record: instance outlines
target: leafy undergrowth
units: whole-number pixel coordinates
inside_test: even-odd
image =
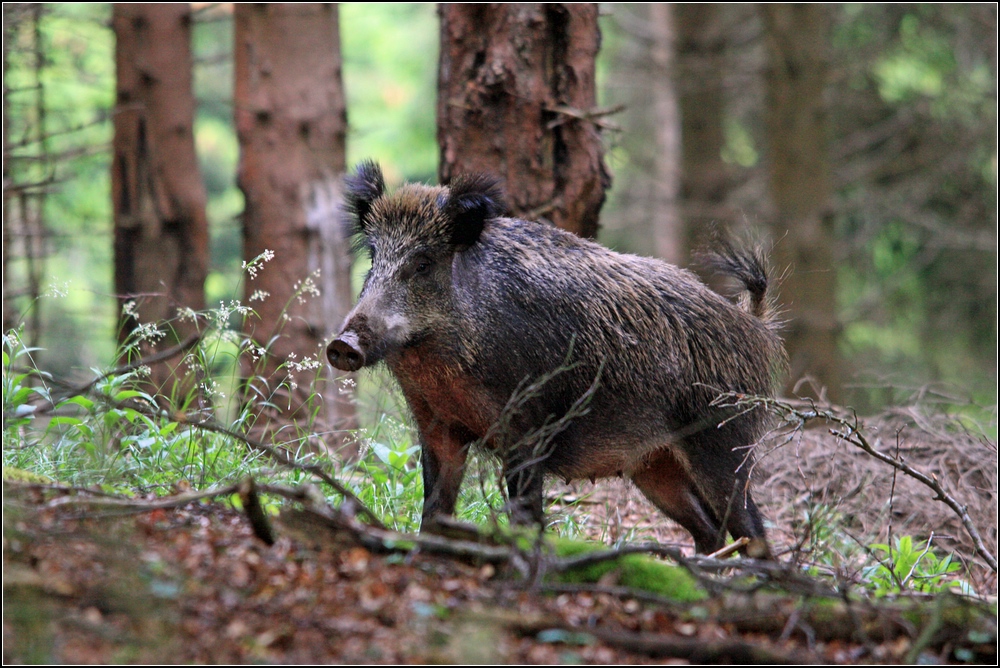
[[[620,594],[613,567],[605,572],[598,587],[607,592],[573,590],[573,585],[531,587],[502,569],[423,554],[379,554],[326,537],[321,531],[278,522],[280,538],[270,548],[255,537],[244,515],[221,504],[204,502],[125,516],[79,509],[64,495],[29,485],[5,484],[4,607],[4,662],[108,663],[112,662],[223,663],[271,662],[286,663],[652,663],[669,656],[699,662],[900,662],[906,660],[996,662],[995,625],[991,636],[970,623],[961,642],[940,642],[937,636],[952,623],[949,610],[927,621],[911,618],[909,633],[879,635],[874,627],[859,628],[856,641],[831,640],[806,613],[770,627],[763,611],[746,620],[734,615],[733,598],[714,596],[700,603],[673,603]],[[837,601],[813,605],[814,612],[835,607]],[[771,605],[765,596],[754,604],[760,612]]]

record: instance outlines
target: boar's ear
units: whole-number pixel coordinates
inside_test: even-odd
[[[451,224],[451,243],[460,246],[470,246],[477,241],[487,220],[505,215],[507,210],[502,190],[497,180],[489,175],[479,174],[458,176],[450,186],[448,200],[442,205],[442,212]]]
[[[382,196],[385,187],[383,174],[379,165],[373,161],[367,160],[358,165],[356,172],[345,179],[346,190],[345,195],[345,204],[352,227],[352,232],[364,234],[367,227],[367,219],[373,202]]]

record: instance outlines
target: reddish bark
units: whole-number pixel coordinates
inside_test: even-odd
[[[597,4],[442,4],[438,102],[439,178],[446,184],[459,173],[476,171],[493,173],[504,178],[509,201],[515,215],[543,219],[583,236],[594,236],[598,228],[598,216],[611,180],[603,161],[603,148],[597,126],[585,116],[596,107],[595,59],[600,43]]]
[[[179,308],[204,309],[204,286],[208,265],[208,236],[205,193],[195,152],[193,128],[195,101],[193,96],[190,42],[190,6],[186,4],[114,4],[112,23],[116,35],[117,97],[114,119],[112,181],[115,239],[115,284],[120,306],[134,300],[136,317],[124,316],[118,337],[125,342],[138,323],[157,323],[171,319],[172,330],[156,347],[169,347],[194,332],[194,322],[175,320]],[[153,368],[152,380],[159,388],[174,370],[166,363]]]
[[[338,14],[336,5],[239,4],[235,6],[235,114],[241,153],[238,181],[247,201],[244,216],[244,257],[249,261],[270,249],[276,259],[263,265],[256,277],[246,283],[247,299],[259,290],[269,294],[263,301],[248,302],[260,317],[247,320],[246,333],[269,353],[258,366],[244,368],[246,375],[265,379],[268,393],[279,392],[280,421],[309,418],[310,393],[314,387],[324,404],[320,416],[329,421],[329,428],[340,435],[357,426],[353,396],[340,373],[332,373],[321,353],[348,311],[352,300],[349,253],[339,225],[341,179],[345,168],[346,113],[341,71]],[[308,357],[319,362],[320,379],[312,386],[318,370],[292,368]],[[311,280],[320,295],[307,289]]]

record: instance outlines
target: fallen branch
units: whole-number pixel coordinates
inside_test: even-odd
[[[140,513],[156,510],[180,507],[201,499],[222,496],[227,496],[239,491],[238,483],[196,492],[190,492],[167,497],[163,497],[150,501],[120,497],[109,497],[105,496],[93,497],[64,496],[53,499],[46,504],[49,508],[69,505],[111,508],[115,508],[125,513]],[[66,487],[61,487],[62,491],[75,491],[87,493],[91,490]]]
[[[742,640],[707,640],[657,633],[624,631],[594,626],[577,626],[555,615],[524,615],[511,611],[494,609],[480,612],[475,615],[476,619],[505,627],[522,635],[533,636],[556,629],[577,635],[589,636],[611,646],[631,652],[657,658],[683,658],[695,663],[783,664],[800,665],[818,663],[818,659],[810,653],[793,650],[789,652]]]
[[[375,528],[385,529],[384,525],[375,513],[369,509],[345,486],[328,473],[323,467],[313,464],[305,464],[298,462],[278,448],[263,443],[247,435],[239,433],[222,425],[210,420],[194,420],[185,415],[172,417],[177,423],[221,434],[240,441],[252,448],[267,455],[282,465],[314,475],[352,503],[360,512],[364,513]]]
[[[416,534],[407,534],[359,522],[354,516],[355,509],[352,502],[347,502],[338,508],[331,507],[320,493],[312,485],[302,485],[294,488],[274,485],[259,485],[259,491],[279,495],[302,504],[305,512],[335,532],[346,534],[357,544],[375,553],[397,552],[408,553],[417,550],[494,564],[511,562],[513,546],[489,544],[467,540],[457,540],[426,533]]]
[[[802,430],[809,421],[822,420],[836,426],[829,429],[829,433],[862,450],[878,460],[889,465],[931,489],[935,495],[934,499],[943,502],[958,516],[967,533],[972,539],[977,551],[985,560],[994,573],[998,571],[997,559],[987,547],[967,512],[967,508],[946,491],[936,479],[914,468],[901,459],[881,452],[871,445],[862,431],[856,414],[850,421],[829,410],[818,409],[811,401],[799,408],[786,401],[762,397],[756,397],[726,392],[718,397],[716,405],[726,407],[763,406],[775,413],[795,431]]]

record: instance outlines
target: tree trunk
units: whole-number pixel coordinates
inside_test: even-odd
[[[724,144],[723,122],[724,110],[722,63],[725,42],[720,23],[720,6],[712,4],[679,4],[674,6],[678,36],[677,40],[682,148],[681,210],[683,219],[683,255],[686,260],[692,251],[707,240],[707,233],[714,224],[724,228],[732,223],[733,214],[724,203],[730,184],[728,169],[721,156]]]
[[[246,276],[246,303],[260,316],[246,319],[246,334],[267,353],[256,365],[244,367],[245,377],[280,409],[278,414],[266,416],[280,424],[309,418],[317,400],[324,402],[320,415],[334,435],[332,448],[353,442],[346,431],[357,428],[351,376],[333,372],[325,362],[324,348],[351,307],[350,256],[339,223],[342,178],[345,168],[346,109],[343,91],[337,6],[332,4],[239,4],[235,5],[235,113],[241,155],[237,180],[246,200],[244,216],[244,256],[249,263],[267,250],[274,252],[274,260],[260,265],[255,277]],[[268,426],[260,418],[257,427]]]
[[[163,339],[144,343],[143,352],[169,347],[196,331],[194,321],[177,319],[179,309],[203,310],[205,306],[204,286],[208,265],[208,236],[205,193],[195,152],[193,129],[195,103],[192,91],[192,61],[190,45],[190,5],[184,4],[113,4],[112,23],[116,38],[117,96],[114,120],[112,191],[114,218],[115,284],[120,306],[135,302],[122,317],[118,338],[123,342],[130,338],[138,325],[171,321]],[[166,386],[179,362],[165,362],[152,368],[151,382],[166,393],[172,390]]]
[[[673,4],[655,3],[649,6],[649,25],[653,40],[650,52],[653,68],[650,84],[653,100],[653,113],[656,144],[654,159],[656,177],[653,182],[652,230],[657,256],[678,265],[686,264],[688,256],[687,240],[679,209],[679,199],[681,183],[681,112],[678,101],[675,66],[676,36]]]
[[[791,363],[791,384],[807,374],[828,391],[831,399],[836,399],[840,389],[835,292],[836,282],[833,254],[831,183],[827,152],[827,125],[824,95],[827,68],[828,20],[826,6],[807,4],[762,4],[765,35],[770,61],[767,71],[767,118],[770,190],[775,210],[775,258],[780,267],[790,267],[790,273],[780,287],[781,301],[790,312],[791,321],[786,333],[786,343]]]
[[[600,41],[597,4],[441,4],[441,38],[437,116],[440,153],[439,178],[445,184],[461,172],[488,172],[504,178],[509,202],[515,215],[548,221],[582,236],[596,236],[599,213],[611,180],[604,164],[601,138],[593,119],[585,117],[596,106],[595,61]]]

